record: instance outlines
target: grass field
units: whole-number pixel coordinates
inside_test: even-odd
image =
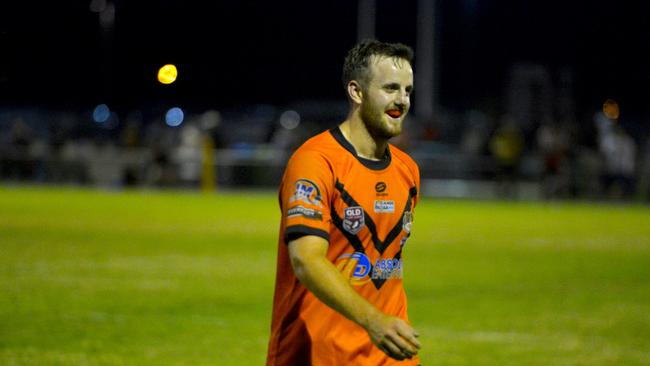
[[[0,187],[0,365],[263,365],[270,319],[279,213],[275,193],[228,193],[204,195],[190,193],[140,192],[112,193],[88,190]],[[650,211],[649,207],[558,203],[511,203],[423,200],[417,209],[412,234],[405,251],[405,274],[411,317],[424,345],[420,355],[424,365],[650,365]]]

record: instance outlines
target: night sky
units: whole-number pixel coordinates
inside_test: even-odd
[[[2,5],[0,37],[0,94],[2,105],[84,106],[105,102],[126,110],[156,103],[182,103],[193,106],[222,108],[255,103],[283,104],[302,99],[344,99],[340,80],[341,66],[345,53],[356,41],[356,1],[214,1],[208,2],[172,0],[150,1],[116,1],[115,23],[112,32],[103,32],[99,24],[99,15],[89,10],[89,1],[25,2]],[[565,68],[574,74],[574,93],[579,110],[597,108],[607,97],[618,100],[624,113],[644,119],[648,115],[650,70],[650,5],[642,1],[590,1],[438,0],[436,10],[436,53],[438,89],[441,105],[458,110],[494,104],[503,109],[508,70],[516,61],[546,65],[554,78]],[[385,41],[398,41],[416,47],[416,0],[390,1],[377,0],[376,38]],[[155,78],[157,69],[165,63],[175,63],[180,70],[177,82],[168,86],[160,85]]]

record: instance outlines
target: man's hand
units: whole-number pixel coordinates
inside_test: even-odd
[[[377,347],[389,356],[398,360],[409,359],[416,355],[421,346],[420,342],[416,338],[420,335],[410,325],[403,320],[399,318],[380,313],[368,322],[367,330],[371,340]]]
[[[305,287],[324,303],[354,322],[366,329],[372,342],[381,350],[394,359],[401,360],[414,357],[417,353],[421,345],[417,339],[418,333],[407,323],[402,319],[382,313],[354,290],[349,284],[348,279],[344,278],[336,267],[326,258],[328,243],[325,239],[318,236],[307,235],[288,243],[289,256],[296,276]]]

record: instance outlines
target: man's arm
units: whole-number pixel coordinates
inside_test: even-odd
[[[372,342],[380,349],[391,357],[400,360],[411,357],[417,354],[420,344],[417,339],[418,333],[407,323],[402,319],[382,313],[354,290],[349,283],[336,268],[326,257],[328,242],[324,239],[317,236],[308,235],[292,241],[288,245],[289,254],[295,275],[305,287],[313,293],[317,298],[330,307],[364,328],[368,333]]]

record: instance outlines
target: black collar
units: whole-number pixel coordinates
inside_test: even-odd
[[[350,142],[345,138],[342,132],[338,126],[329,130],[329,131],[337,142],[353,155],[358,161],[366,167],[372,170],[382,170],[386,168],[390,165],[391,159],[391,155],[389,147],[387,145],[384,158],[381,160],[372,160],[368,159],[358,156],[357,152]]]

